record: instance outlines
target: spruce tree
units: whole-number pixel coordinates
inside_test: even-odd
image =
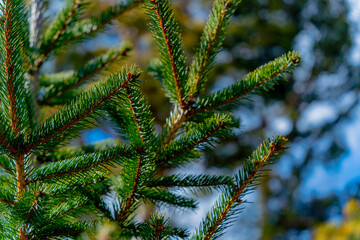
[[[266,166],[272,163],[286,147],[286,139],[280,136],[265,140],[244,163],[239,173],[234,176],[188,175],[184,174],[164,176],[159,173],[166,169],[182,166],[199,157],[205,151],[230,134],[232,129],[239,126],[239,122],[230,111],[250,95],[270,90],[301,61],[298,53],[290,52],[258,68],[227,88],[208,95],[204,90],[208,75],[221,48],[230,19],[241,0],[215,0],[197,50],[190,65],[182,46],[181,32],[169,0],[126,1],[110,7],[96,16],[86,17],[87,0],[66,0],[64,6],[51,21],[46,23],[42,14],[46,5],[40,0],[25,1],[19,0],[4,0],[1,6],[1,70],[0,121],[1,126],[0,145],[1,188],[0,193],[0,239],[74,239],[85,231],[96,231],[96,227],[109,222],[117,225],[116,239],[165,239],[170,238],[215,239],[223,234],[235,215],[240,212],[244,196],[254,189]],[[43,64],[66,47],[96,36],[107,25],[127,11],[141,5],[148,16],[148,26],[154,37],[159,53],[159,61],[151,66],[151,72],[160,82],[173,107],[165,126],[155,131],[154,119],[148,104],[141,91],[141,70],[136,66],[126,66],[84,90],[84,85],[114,62],[124,58],[129,54],[131,47],[125,44],[109,51],[89,61],[83,66],[72,71],[46,74],[42,71]],[[140,222],[135,219],[137,207],[147,202],[179,208],[196,208],[196,200],[179,193],[178,189],[190,189],[194,191],[215,188],[221,191],[221,196],[193,234],[172,226],[164,214],[154,212],[148,219]],[[69,147],[70,140],[77,138],[82,131],[97,125],[104,118],[113,122],[116,130],[123,141],[84,147]],[[50,116],[44,116],[44,110],[55,112]],[[120,168],[119,173],[113,173],[113,167]]]

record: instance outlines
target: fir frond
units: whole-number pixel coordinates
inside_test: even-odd
[[[277,84],[279,80],[284,79],[284,74],[289,73],[293,70],[293,68],[299,64],[300,60],[300,55],[295,52],[290,52],[260,67],[254,71],[246,75],[244,78],[228,88],[219,91],[202,98],[196,100],[193,108],[190,113],[191,115],[210,110],[217,109],[219,110],[227,105],[235,105],[239,99],[250,93],[259,93],[263,91],[267,91]]]
[[[28,39],[26,30],[27,26],[26,9],[24,1],[18,0],[4,0],[0,7],[1,11],[1,19],[2,23],[0,25],[1,30],[0,37],[0,53],[1,57],[0,72],[1,72],[0,79],[2,86],[0,90],[0,107],[4,118],[9,122],[5,125],[11,126],[14,138],[16,137],[22,132],[26,130],[29,125],[29,111],[32,110],[22,106],[27,106],[27,100],[29,97],[27,90],[25,78],[25,59],[23,51]]]
[[[108,111],[114,122],[116,122],[120,128],[120,132],[125,133],[126,138],[130,141],[134,150],[138,151],[138,156],[137,161],[134,159],[126,163],[122,164],[123,172],[121,173],[122,181],[121,187],[118,191],[121,197],[122,201],[121,207],[116,218],[122,224],[128,225],[130,214],[137,208],[138,192],[143,186],[145,181],[146,181],[153,171],[152,157],[154,154],[156,147],[157,141],[154,128],[154,119],[149,108],[146,101],[136,83],[132,85],[126,87],[125,94],[119,95],[117,103],[109,105]]]
[[[63,160],[80,156],[85,154],[94,153],[98,151],[122,145],[117,141],[107,140],[106,141],[102,141],[91,145],[75,146],[69,146],[57,149],[54,151],[46,151],[39,153],[35,152],[36,156],[36,161],[40,163],[55,162],[62,160]]]
[[[40,46],[38,50],[40,55],[38,59],[34,62],[34,66],[32,66],[32,70],[38,70],[39,68],[44,62],[50,53],[54,50],[62,46],[61,38],[66,34],[64,34],[68,26],[76,22],[78,19],[87,3],[85,0],[66,0],[65,5],[56,15],[45,31],[42,35],[42,40]]]
[[[44,180],[51,181],[57,181],[56,177],[57,178],[72,174],[81,172],[87,170],[95,171],[96,170],[100,170],[107,166],[112,166],[115,164],[120,164],[123,159],[132,155],[128,148],[124,147],[114,147],[116,148],[103,150],[95,153],[87,154],[74,158],[51,163],[49,163],[35,170],[31,173],[31,177],[26,180],[26,184],[29,184],[39,182],[43,182]]]
[[[85,196],[86,196],[91,203],[96,209],[98,213],[98,215],[106,218],[111,221],[117,220],[116,219],[113,213],[117,212],[115,211],[111,211],[110,209],[112,204],[108,204],[110,203],[104,201],[103,196],[105,195],[104,190],[105,189],[100,189],[100,191],[97,189],[80,188],[79,191],[80,192]],[[106,188],[106,193],[109,192],[109,187]]]
[[[202,189],[221,188],[232,183],[232,179],[227,176],[222,176],[200,175],[190,175],[180,174],[178,175],[173,175],[160,177],[149,183],[147,187],[171,189],[177,190],[186,189],[195,189],[193,190]]]
[[[8,174],[13,175],[15,174],[15,167],[16,169],[13,159],[9,158],[8,156],[3,154],[4,155],[0,155],[0,167],[5,170]]]
[[[86,206],[87,206],[91,203],[89,201],[86,197],[80,196],[76,197],[71,197],[73,198],[66,200],[68,201],[64,201],[57,205],[57,207],[53,209],[49,215],[49,220],[53,221],[60,218],[64,216],[69,216],[69,213],[74,212],[74,211]],[[79,215],[80,215],[78,211],[74,214]]]
[[[138,237],[143,240],[154,240],[180,238],[185,238],[189,235],[187,231],[184,229],[178,228],[171,225],[170,219],[166,218],[164,214],[160,214],[156,212],[157,213],[150,215],[150,220],[140,224],[137,227]]]
[[[130,1],[122,2],[110,7],[100,13],[99,15],[84,19],[79,21],[67,29],[63,37],[62,41],[65,45],[71,42],[77,41],[93,36],[104,29],[106,25],[111,23],[111,21],[115,20],[128,11],[134,8],[144,1],[140,0],[128,0]]]
[[[117,123],[118,128],[121,135],[125,136],[126,139],[130,141],[132,145],[136,148],[142,147],[146,151],[149,153],[155,151],[157,140],[155,133],[154,124],[154,119],[150,110],[150,108],[147,102],[138,86],[138,82],[134,82],[131,86],[125,86],[125,94],[117,96],[119,99],[110,104],[107,111],[110,115],[113,121]]]
[[[17,217],[24,220],[25,226],[32,226],[30,227],[26,227],[26,232],[30,239],[37,239],[39,233],[46,229],[61,227],[65,224],[77,225],[79,222],[78,218],[90,211],[94,209],[87,197],[80,194],[72,194],[65,197],[63,196],[56,197],[48,195],[42,191],[32,192],[28,191],[28,195],[23,195],[22,206],[17,206],[22,210],[14,213],[18,216]]]
[[[50,225],[41,229],[34,234],[31,239],[41,239],[45,240],[56,239],[60,239],[73,238],[73,239],[80,235],[81,233],[86,231],[86,230],[91,228],[95,224],[85,222],[81,222],[71,223],[61,222],[61,224],[56,224]]]
[[[127,55],[130,49],[126,44],[117,48],[108,50],[107,52],[89,61],[82,66],[71,74],[67,72],[63,74],[56,73],[54,80],[51,79],[53,74],[48,74],[40,79],[40,86],[45,84],[45,88],[41,88],[40,91],[43,96],[39,101],[40,105],[46,104],[54,98],[62,98],[66,92],[83,84],[88,80],[103,70],[111,64],[116,61],[122,59]]]
[[[85,169],[86,174],[81,174],[73,173],[68,176],[60,181],[56,181],[56,178],[51,181],[46,181],[42,183],[42,191],[46,194],[50,196],[70,194],[71,192],[78,191],[81,189],[86,189],[90,186],[99,185],[101,184],[103,187],[108,185],[108,180],[109,174],[106,172],[100,170],[96,171],[97,170],[90,171]]]
[[[179,27],[174,15],[172,7],[168,0],[146,0],[145,10],[148,16],[149,28],[152,32],[158,48],[163,68],[162,72],[163,78],[163,87],[169,97],[174,103],[178,103],[182,106],[185,106],[185,97],[187,94],[186,86],[187,78],[187,72],[186,59],[182,44],[182,40]]]
[[[167,146],[164,149],[160,154],[158,161],[158,164],[162,165],[163,164],[177,166],[184,163],[188,162],[189,160],[199,156],[199,153],[196,151],[205,151],[211,147],[220,139],[226,137],[230,132],[230,128],[234,127],[234,123],[230,117],[226,115],[219,115],[217,114],[212,117],[207,119],[202,123],[198,124],[194,129],[186,133],[178,139],[174,140]]]
[[[182,196],[178,194],[163,190],[159,189],[149,188],[147,189],[143,189],[141,192],[141,196],[142,194],[145,201],[149,201],[155,204],[161,205],[165,205],[174,207],[179,208],[190,208],[194,209],[198,206],[196,200],[186,197]]]
[[[243,202],[242,198],[256,186],[256,181],[261,177],[263,168],[273,162],[285,148],[286,139],[280,135],[271,140],[269,139],[266,141],[256,149],[244,164],[242,170],[240,170],[239,174],[234,177],[234,184],[229,186],[229,188],[223,193],[219,199],[208,213],[202,223],[199,229],[198,228],[191,239],[204,240],[216,239],[222,235],[227,227],[229,227],[229,223],[235,214],[239,213],[238,206]]]
[[[125,69],[112,75],[105,80],[97,84],[79,96],[73,101],[65,106],[48,119],[38,128],[31,134],[28,145],[25,149],[26,152],[39,147],[48,148],[45,146],[52,147],[61,143],[63,144],[65,140],[75,136],[81,130],[87,127],[91,118],[97,113],[100,106],[105,102],[115,97],[125,86],[130,84],[139,77],[139,70],[136,68]]]
[[[6,117],[6,112],[2,110],[0,110],[0,127],[1,125],[0,134],[0,152],[10,157],[12,155],[14,156],[19,150],[19,148],[22,148],[24,142],[25,134],[26,133],[22,132],[15,137],[15,133],[13,130],[9,120],[10,119],[7,115]],[[1,104],[1,100],[0,103],[1,109]]]
[[[4,203],[8,205],[14,205],[16,198],[15,200],[16,192],[16,183],[14,178],[3,175],[1,176],[0,177],[0,202]]]
[[[215,59],[216,55],[220,52],[223,40],[224,40],[229,22],[241,0],[215,0],[215,1],[202,35],[199,48],[196,52],[189,72],[189,80],[188,82],[189,94],[188,98],[191,100],[199,95],[202,89],[203,90],[206,83],[208,74],[211,69]]]
[[[121,175],[121,179],[120,188],[118,191],[119,195],[121,196],[122,202],[121,206],[116,218],[119,223],[123,224],[130,219],[128,219],[137,206],[136,202],[138,199],[138,194],[139,188],[141,188],[143,184],[144,178],[140,175],[145,172],[144,165],[144,157],[141,152],[137,157],[126,163],[122,165],[123,171]]]

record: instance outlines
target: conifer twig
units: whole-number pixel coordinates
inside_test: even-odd
[[[226,216],[229,212],[232,207],[237,201],[241,201],[241,199],[239,198],[244,191],[247,186],[252,182],[256,175],[259,171],[265,164],[268,159],[279,149],[274,146],[269,150],[269,151],[261,160],[259,165],[254,169],[252,174],[239,186],[241,187],[236,189],[235,193],[229,202],[226,207],[220,215],[218,219],[216,219],[214,225],[210,227],[209,231],[206,234],[203,239],[206,240],[210,240],[215,232],[218,226],[222,223]]]
[[[209,111],[216,109],[221,109],[221,107],[235,103],[239,99],[251,93],[264,91],[271,89],[273,85],[277,84],[278,80],[283,79],[285,74],[291,72],[294,66],[298,65],[300,61],[300,57],[298,53],[294,52],[290,52],[262,66],[250,73],[245,76],[244,78],[228,88],[219,91],[207,96],[203,98],[199,98],[195,103],[193,108],[189,112],[189,116],[197,114],[202,112]]]
[[[11,205],[12,206],[14,206],[15,202],[14,201],[10,201],[2,199],[0,199],[0,202]]]
[[[116,6],[112,6],[107,9],[103,12],[100,15],[81,20],[76,24],[68,29],[66,33],[67,33],[68,37],[64,40],[64,44],[68,44],[75,41],[91,36],[95,33],[100,31],[105,28],[106,25],[111,23],[111,21],[115,19],[136,7],[140,4],[144,2],[144,0],[131,0],[124,3],[122,3]]]
[[[8,93],[9,109],[11,120],[11,124],[12,128],[15,133],[15,137],[19,133],[18,118],[16,113],[17,109],[14,90],[14,84],[13,79],[14,81],[13,71],[14,67],[12,49],[13,47],[11,41],[14,41],[11,39],[13,28],[13,20],[11,8],[12,8],[12,4],[10,0],[6,0],[4,4],[4,19],[8,19],[5,22],[4,44],[5,52],[4,60],[5,65],[5,69],[8,79],[7,83]]]
[[[63,176],[81,172],[90,169],[95,169],[98,167],[103,166],[107,164],[110,165],[113,161],[118,162],[124,157],[132,154],[129,150],[123,147],[114,147],[114,148],[80,156],[75,158],[59,161],[54,163],[50,163],[37,169],[32,173],[32,177],[26,180],[26,185],[38,182]]]
[[[149,24],[150,28],[153,32],[161,57],[164,69],[163,71],[165,88],[171,98],[177,102],[184,108],[186,104],[185,99],[186,92],[187,70],[184,51],[182,48],[182,41],[178,24],[177,23],[171,6],[168,0],[146,0],[147,6],[146,4],[147,13],[149,17]]]
[[[140,177],[140,172],[142,164],[142,158],[141,154],[139,154],[138,159],[138,163],[134,180],[134,183],[133,188],[131,192],[127,198],[123,209],[120,209],[117,217],[117,221],[122,225],[127,218],[128,216],[128,212],[135,201],[135,196],[137,189]]]
[[[36,207],[37,203],[42,196],[44,196],[44,193],[42,191],[38,191],[38,193],[37,193],[35,198],[31,205],[31,207],[27,217],[27,222],[30,219]]]
[[[15,147],[11,146],[12,145],[7,141],[8,140],[2,137],[7,133],[5,133],[0,130],[0,143],[4,148],[5,149],[14,154],[15,152],[16,154],[17,150]]]
[[[189,78],[188,85],[189,83],[190,92],[188,98],[188,100],[192,101],[204,87],[207,80],[207,75],[211,68],[216,56],[220,51],[221,46],[223,41],[225,37],[226,30],[230,19],[234,13],[236,8],[242,0],[216,0],[212,9],[208,20],[204,29],[202,37],[201,36],[200,46],[196,53],[192,64],[190,68]]]
[[[215,204],[203,221],[201,228],[196,230],[196,232],[191,239],[196,240],[207,240],[214,239],[221,235],[221,232],[228,226],[223,226],[224,222],[230,219],[231,215],[235,214],[235,207],[242,203],[242,198],[251,187],[256,185],[255,181],[261,176],[261,172],[263,167],[270,164],[275,158],[279,156],[279,152],[286,148],[285,144],[287,140],[281,136],[277,136],[272,141],[268,140],[258,147],[247,161],[245,161],[243,168],[240,172],[234,179],[234,184],[229,185],[228,189]]]
[[[79,8],[83,3],[84,0],[71,0],[73,1],[69,11],[64,10],[64,12],[60,12],[59,14],[61,14],[65,13],[66,15],[64,19],[61,19],[61,25],[54,34],[51,34],[51,39],[46,39],[46,46],[42,46],[42,48],[46,48],[42,54],[40,56],[34,63],[34,64],[31,68],[31,72],[37,71],[42,65],[48,56],[55,48],[57,43],[63,34],[64,34],[67,27],[72,20],[75,15],[78,14],[77,12]],[[50,28],[54,26],[52,26],[47,30],[49,31],[54,30]]]
[[[207,140],[208,139],[213,136],[216,132],[225,127],[226,127],[226,124],[224,123],[218,122],[218,124],[215,129],[214,129],[206,135],[204,136],[196,142],[185,148],[182,148],[179,152],[175,152],[172,155],[165,159],[161,159],[161,161],[159,164],[168,162],[170,160],[173,158],[175,158],[194,148],[202,143],[206,142]]]
[[[23,43],[21,43],[23,36],[21,36],[21,20],[16,18],[22,17],[23,5],[19,2],[8,0],[4,0],[2,8],[2,16],[4,20],[2,28],[4,32],[2,35],[2,39],[3,69],[6,83],[9,113],[11,126],[14,133],[15,137],[19,134],[20,130],[20,124],[18,114],[18,100],[21,96],[18,95],[22,89],[20,84],[22,84],[24,80],[22,78],[23,72],[22,66],[23,62],[19,62],[19,60],[23,60],[22,58],[17,56],[21,51],[17,48],[20,48]],[[15,15],[20,13],[20,16]]]
[[[130,104],[130,108],[134,118],[138,132],[138,136],[139,135],[141,140],[144,145],[145,143],[145,142],[143,134],[144,132],[140,123],[140,120],[138,119],[138,115],[136,110],[135,109],[133,100],[130,94],[130,90],[129,90],[128,86],[124,86],[126,87],[126,94],[128,98]]]
[[[45,143],[61,134],[74,126],[81,125],[80,122],[85,118],[96,110],[105,102],[113,98],[121,89],[139,76],[139,72],[135,70],[134,72],[129,71],[125,73],[126,69],[116,74],[114,74],[105,81],[98,84],[101,87],[95,86],[81,95],[73,102],[64,107],[53,116],[46,121],[37,131],[37,135],[32,136],[34,140],[25,148],[25,153]],[[61,121],[61,124],[54,125],[53,123],[56,123]],[[64,114],[68,118],[62,120]],[[93,94],[91,98],[91,94]]]
[[[64,79],[64,82],[57,82],[53,83],[50,87],[50,91],[45,92],[45,97],[40,100],[38,104],[42,105],[46,104],[56,97],[59,98],[67,92],[71,90],[80,85],[106,68],[108,66],[114,62],[126,56],[130,48],[126,47],[118,50],[111,50],[102,56],[92,60],[87,63],[82,67],[75,72],[73,74],[69,79]]]
[[[172,175],[168,176],[160,177],[154,181],[147,185],[148,187],[161,188],[173,188],[177,189],[186,188],[198,188],[215,187],[227,185],[231,183],[232,179],[229,177],[221,176],[199,175],[189,175],[182,174],[178,175]]]
[[[215,142],[225,137],[229,134],[231,128],[236,126],[236,123],[228,115],[224,114],[215,114],[211,117],[206,119],[201,123],[194,126],[197,126],[187,132],[177,139],[173,141],[162,149],[161,150],[157,162],[160,166],[164,165],[172,165],[174,162],[176,166],[177,165],[187,162],[191,159],[196,158],[200,156],[198,150],[202,151],[206,150]]]
[[[123,225],[129,215],[129,212],[136,200],[135,196],[141,183],[142,174],[142,167],[148,159],[148,155],[153,151],[153,147],[155,144],[155,138],[153,126],[153,120],[151,116],[149,108],[146,103],[145,99],[141,95],[140,89],[135,84],[132,86],[125,86],[125,92],[126,94],[123,100],[126,103],[125,107],[128,108],[128,115],[131,117],[127,119],[123,113],[124,121],[128,122],[124,127],[128,129],[124,130],[130,135],[129,138],[132,142],[133,148],[137,149],[138,155],[138,160],[137,165],[133,164],[131,166],[134,170],[133,186],[131,190],[127,195],[126,199],[117,216],[117,221]],[[127,169],[123,170],[127,172]]]

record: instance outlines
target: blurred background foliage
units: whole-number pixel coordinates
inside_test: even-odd
[[[358,117],[359,111],[359,75],[360,53],[357,48],[357,26],[356,1],[336,0],[244,0],[232,21],[224,45],[224,51],[217,56],[216,66],[210,75],[210,83],[207,90],[214,91],[228,86],[250,71],[292,49],[299,51],[304,61],[288,82],[284,82],[266,97],[253,97],[235,111],[234,115],[241,118],[241,129],[202,159],[197,162],[195,169],[230,174],[241,165],[242,161],[265,137],[279,133],[287,136],[291,141],[291,147],[248,201],[254,201],[251,208],[243,213],[223,239],[358,239],[360,226],[359,187],[359,160],[355,151],[359,129]],[[134,49],[126,60],[115,63],[108,71],[124,64],[137,63],[143,70],[143,90],[148,98],[158,123],[163,125],[171,107],[158,83],[147,70],[157,56],[150,33],[147,29],[143,9],[138,6],[107,27],[101,35],[59,53],[44,69],[50,72],[68,70],[81,66],[86,60],[126,40],[134,45]],[[183,31],[184,46],[190,61],[199,41],[203,26],[213,1],[205,0],[173,0],[177,18]],[[97,141],[115,137],[110,123],[104,122],[100,128],[85,132],[77,144],[90,144]],[[119,0],[92,0],[89,7],[91,15],[108,6],[119,2]],[[194,222],[199,222],[200,213],[176,213],[174,224],[191,224],[191,220],[185,221],[181,218],[195,218]],[[49,6],[51,10],[46,17],[50,18],[60,7],[63,1],[51,0]]]

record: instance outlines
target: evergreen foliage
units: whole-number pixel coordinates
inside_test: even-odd
[[[166,124],[159,131],[155,131],[155,122],[146,99],[140,89],[140,70],[135,66],[123,68],[84,90],[82,85],[115,61],[126,57],[130,49],[127,44],[110,50],[74,71],[45,74],[40,69],[47,59],[72,42],[94,36],[107,24],[132,7],[139,5],[142,1],[129,1],[112,7],[97,16],[89,18],[84,17],[88,1],[69,0],[45,29],[40,28],[42,5],[35,0],[28,7],[21,0],[5,0],[1,6],[1,57],[0,122],[1,126],[0,145],[0,239],[74,239],[86,231],[90,235],[97,227],[112,224],[117,225],[116,239],[160,239],[189,237],[189,232],[172,226],[164,214],[152,213],[148,221],[139,222],[135,216],[140,205],[147,201],[159,206],[164,205],[176,208],[196,208],[197,200],[178,190],[189,189],[193,192],[216,189],[223,193],[191,239],[214,239],[222,235],[234,215],[238,213],[242,198],[253,189],[265,166],[269,165],[285,148],[286,140],[278,136],[264,142],[245,163],[239,174],[233,177],[204,175],[178,175],[162,176],[163,169],[178,167],[193,160],[231,134],[231,129],[238,126],[238,120],[227,110],[250,93],[259,93],[272,87],[300,62],[298,53],[291,52],[257,69],[227,89],[205,96],[200,94],[222,43],[230,19],[240,0],[216,0],[192,64],[188,66],[182,45],[181,32],[169,0],[145,0],[144,6],[152,33],[159,51],[160,63],[156,70],[164,88],[174,107]],[[70,140],[78,137],[81,131],[97,125],[104,118],[111,120],[123,141],[99,146],[69,147]],[[41,110],[55,106],[56,112],[44,119],[39,117]],[[28,17],[30,26],[26,25]]]

